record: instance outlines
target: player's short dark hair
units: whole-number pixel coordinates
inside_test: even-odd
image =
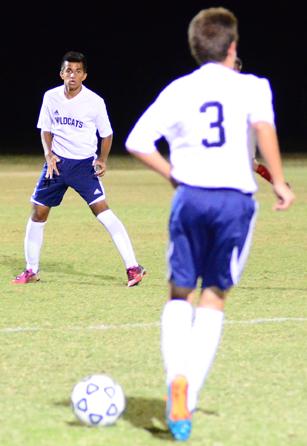
[[[238,21],[234,14],[226,8],[221,7],[211,8],[201,10],[191,21],[188,28],[188,39],[191,53],[199,65],[212,61],[215,62],[222,62],[227,56],[227,52],[230,45],[233,41],[238,42],[239,37],[238,32]]]
[[[66,53],[65,54],[62,59],[61,66],[61,70],[63,70],[65,61],[66,62],[75,62],[82,63],[84,72],[87,72],[87,60],[84,54],[80,52],[74,51],[70,51]]]

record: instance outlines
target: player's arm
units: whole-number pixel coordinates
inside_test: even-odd
[[[171,173],[172,168],[170,162],[160,153],[158,146],[158,141],[166,134],[166,129],[171,126],[173,121],[171,117],[173,105],[173,96],[169,97],[165,90],[158,97],[155,102],[151,104],[139,119],[128,136],[125,145],[128,152],[135,157],[147,167],[159,174],[168,181],[175,187],[177,186],[176,180],[172,178]]]
[[[100,152],[100,156],[95,160],[94,167],[97,176],[101,177],[105,174],[107,166],[107,160],[111,149],[113,137],[113,134],[110,134],[109,136],[101,138]]]
[[[145,165],[149,168],[153,170],[158,173],[166,179],[172,182],[171,173],[171,166],[169,162],[162,156],[158,150],[151,153],[143,153],[138,151],[134,151],[129,148],[129,152]]]
[[[260,151],[267,165],[272,178],[273,190],[278,199],[274,207],[275,210],[285,210],[291,205],[295,198],[294,194],[285,181],[283,171],[278,140],[275,128],[272,124],[265,122],[258,122],[252,125],[256,131],[258,146]]]
[[[48,178],[52,179],[53,177],[54,172],[58,175],[59,175],[59,171],[58,171],[56,163],[60,160],[59,159],[52,151],[52,142],[53,136],[51,132],[42,130],[41,133],[41,140],[44,151],[45,158],[47,163],[47,171],[45,177]]]

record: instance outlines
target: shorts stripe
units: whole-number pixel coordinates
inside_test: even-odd
[[[233,253],[231,259],[230,272],[231,270],[231,276],[234,284],[237,284],[241,276],[243,269],[245,265],[251,248],[253,231],[255,226],[258,210],[258,205],[259,204],[255,203],[255,211],[253,216],[250,222],[248,233],[245,242],[241,251],[241,255],[238,257],[238,248],[236,247],[234,248]]]

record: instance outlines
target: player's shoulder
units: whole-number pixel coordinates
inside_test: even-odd
[[[63,85],[59,85],[61,86],[54,87],[49,89],[45,91],[44,96],[47,97],[53,97],[58,95],[62,93],[64,88]]]
[[[233,83],[234,89],[241,97],[245,97],[248,101],[252,98],[257,101],[266,97],[272,97],[272,91],[270,83],[267,78],[248,73],[241,73],[233,72],[234,77],[236,78]]]
[[[97,106],[105,105],[105,101],[103,97],[101,95],[87,87],[83,85],[82,88],[82,97],[94,104],[97,104]]]
[[[174,101],[174,96],[177,97],[184,95],[187,90],[189,84],[191,84],[192,80],[191,81],[191,76],[194,72],[191,73],[185,74],[178,77],[170,81],[161,91],[158,97],[167,100],[168,97],[171,97]]]
[[[182,75],[178,77],[169,83],[168,87],[171,89],[180,89],[186,85],[194,82],[194,78],[198,76],[199,72],[199,68],[196,69],[188,73]]]
[[[82,85],[82,94],[91,98],[99,101],[100,100],[104,100],[102,96],[88,87],[84,85]]]
[[[241,81],[246,83],[250,86],[256,85],[254,86],[269,87],[270,85],[270,83],[268,79],[264,77],[258,76],[254,74],[246,73],[237,73],[240,78]]]

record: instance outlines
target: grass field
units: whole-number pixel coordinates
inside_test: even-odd
[[[164,425],[164,376],[160,354],[159,318],[167,293],[165,257],[168,213],[172,190],[162,179],[133,160],[111,157],[108,172],[104,180],[109,205],[125,224],[131,236],[139,262],[147,268],[148,274],[140,286],[127,289],[124,266],[108,235],[74,191],[69,191],[60,207],[53,209],[46,227],[41,262],[41,281],[36,284],[13,286],[10,280],[24,268],[23,245],[25,227],[30,211],[29,200],[42,164],[42,157],[0,157],[0,223],[1,239],[0,272],[1,311],[0,322],[0,446],[163,446],[174,443]],[[269,184],[259,177],[259,190],[256,196],[260,206],[251,253],[239,286],[233,290],[228,300],[223,338],[212,370],[203,392],[194,418],[192,436],[188,443],[194,446],[307,446],[307,302],[307,251],[306,228],[307,184],[306,178],[307,158],[293,157],[285,160],[285,173],[297,196],[296,204],[286,213],[276,213],[271,210],[274,200]],[[79,425],[71,411],[69,399],[72,386],[85,375],[102,372],[108,373],[121,383],[127,396],[127,410],[115,426],[97,429]]]

